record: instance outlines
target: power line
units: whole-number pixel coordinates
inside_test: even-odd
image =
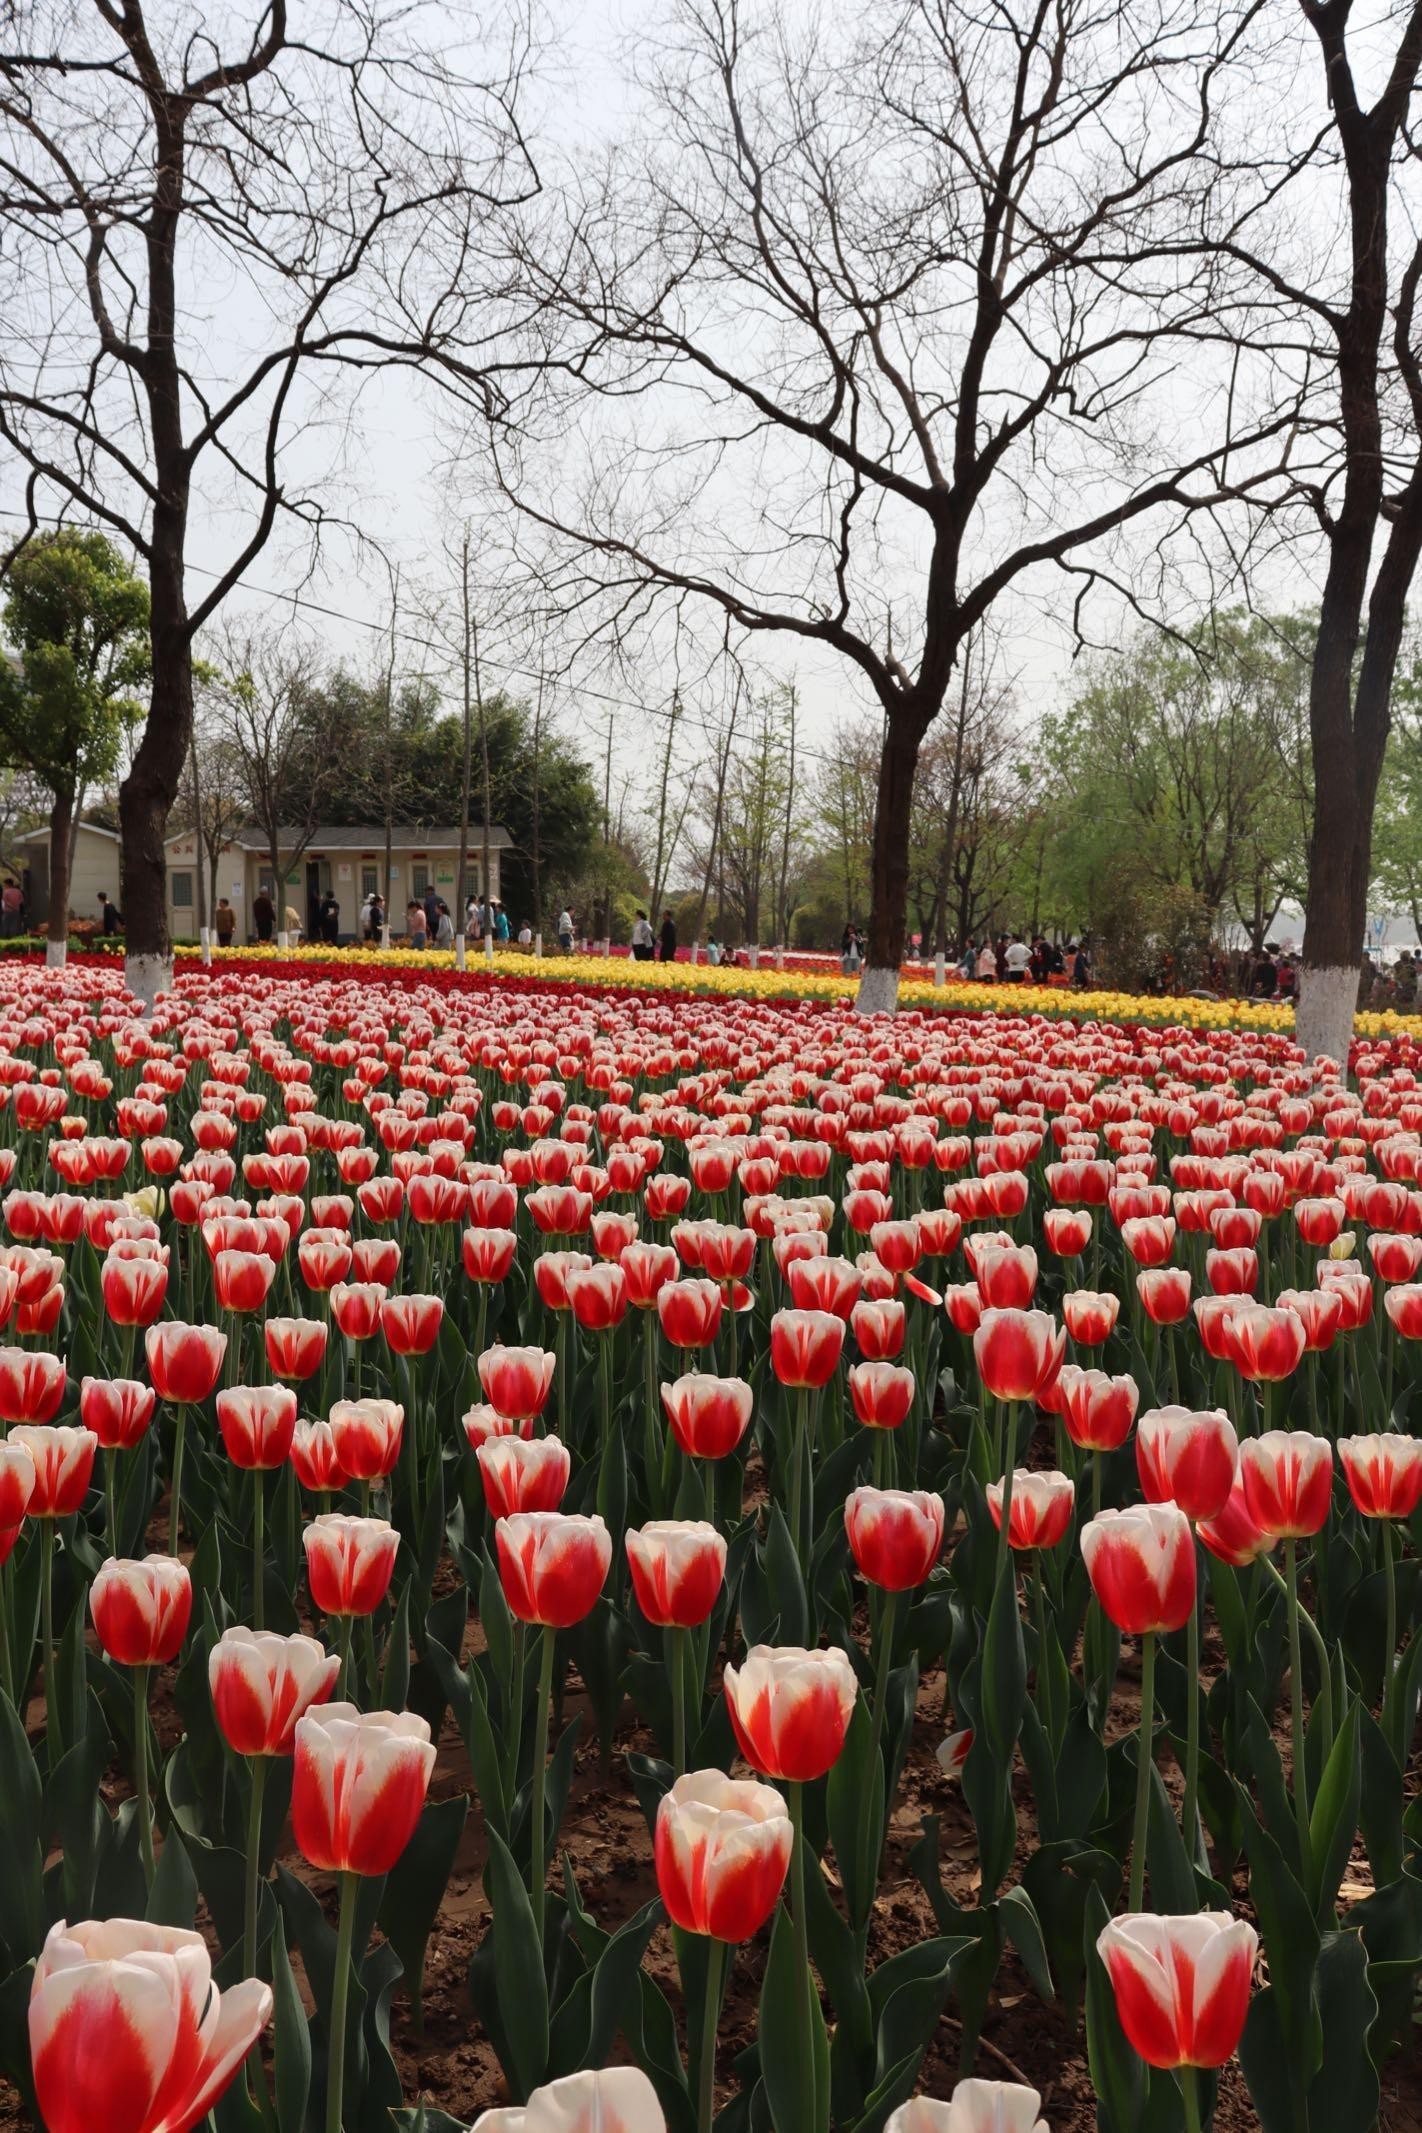
[[[682,706],[680,711],[632,701],[588,685],[568,684],[573,693],[641,717],[694,726],[708,738],[720,742],[723,732]],[[270,600],[388,638],[393,634],[386,623],[351,614],[293,592],[282,592],[241,579],[233,591],[244,590]],[[450,657],[449,647],[436,640],[419,636],[404,627],[392,632],[402,644]],[[505,671],[532,684],[547,683],[548,677],[539,671],[510,662]],[[822,751],[799,744],[796,755],[829,766],[838,759]],[[19,523],[33,523],[28,515],[0,507],[0,517]],[[187,563],[185,569],[214,580],[220,573],[199,564]],[[73,528],[78,522],[45,515],[46,522],[58,527]]]

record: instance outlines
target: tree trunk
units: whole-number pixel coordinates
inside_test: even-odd
[[[122,897],[126,942],[125,973],[130,990],[146,1009],[172,984],[172,955],[167,922],[165,835],[169,813],[181,784],[192,729],[193,707],[191,652],[185,622],[160,622],[159,573],[154,565],[153,683],[150,713],[131,768],[120,789]]]
[[[872,899],[866,958],[856,1000],[858,1013],[895,1012],[905,935],[909,871],[909,850],[914,781],[921,740],[920,726],[900,712],[888,712],[882,748],[872,850]]]
[[[473,629],[469,577],[469,541],[467,530],[463,540],[461,578],[462,631],[462,758],[460,836],[455,885],[456,907],[453,915],[457,946],[457,961],[463,966],[467,925],[467,902],[465,888],[468,860],[472,763],[472,690],[471,665]],[[487,823],[485,839],[487,855]]]
[[[50,812],[49,905],[47,928],[46,964],[50,967],[63,967],[67,958],[70,883],[71,879],[71,826],[75,811],[73,790],[67,788],[55,791]]]

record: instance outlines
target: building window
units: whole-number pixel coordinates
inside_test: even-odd
[[[479,870],[477,866],[471,866],[464,875],[462,894],[462,901],[465,906],[480,895]]]
[[[194,901],[194,875],[188,871],[175,871],[172,876],[172,902],[175,909],[191,909]]]
[[[363,901],[378,893],[378,877],[376,865],[372,864],[362,864],[361,875],[361,892]]]
[[[413,862],[411,879],[412,883],[411,893],[414,899],[422,901],[429,886],[429,875],[427,862]]]

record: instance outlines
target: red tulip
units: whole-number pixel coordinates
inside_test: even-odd
[[[771,1321],[770,1357],[773,1373],[784,1387],[818,1389],[827,1384],[837,1368],[843,1346],[845,1325],[842,1319],[825,1311],[788,1309],[776,1312]]]
[[[566,1282],[567,1298],[575,1320],[584,1330],[599,1333],[609,1332],[622,1322],[628,1307],[626,1283],[620,1267],[613,1262],[603,1262],[569,1273]]]
[[[1304,1326],[1305,1352],[1322,1352],[1330,1349],[1340,1328],[1343,1312],[1343,1298],[1336,1289],[1316,1288],[1309,1290],[1282,1290],[1276,1299],[1278,1306],[1292,1311]],[[1384,1302],[1396,1326],[1400,1322],[1393,1308],[1394,1299],[1415,1295],[1422,1307],[1422,1288],[1414,1290],[1404,1286],[1387,1292]],[[1422,1310],[1419,1310],[1418,1334],[1422,1336]]]
[[[399,1534],[386,1520],[324,1512],[304,1528],[302,1538],[312,1602],[323,1614],[339,1616],[367,1616],[377,1608],[388,1592],[399,1544]]]
[[[28,2035],[35,2093],[45,2126],[59,2133],[185,2133],[205,2117],[236,2076],[270,2014],[273,1996],[267,1986],[252,1978],[220,1992],[212,1982],[209,1952],[200,1933],[115,1917],[104,1922],[58,1923],[50,1929],[31,1981]]]
[[[730,1943],[751,1939],[771,1916],[785,1882],[793,1846],[793,1830],[782,1795],[765,1784],[728,1777],[718,1770],[702,1770],[681,1776],[659,1802],[654,1847],[658,1890],[671,1922],[683,1930]]]
[[[760,1645],[750,1648],[740,1668],[728,1663],[723,1670],[723,1686],[737,1744],[752,1768],[783,1782],[811,1782],[825,1774],[840,1756],[857,1699],[857,1678],[848,1657],[837,1647],[816,1650]]]
[[[328,1493],[343,1488],[348,1478],[339,1464],[329,1421],[298,1421],[291,1446],[291,1461],[301,1487],[313,1492]]]
[[[293,1753],[295,1726],[307,1709],[329,1701],[341,1667],[339,1658],[305,1635],[285,1636],[238,1626],[227,1629],[209,1653],[209,1686],[217,1724],[228,1746],[242,1756],[283,1756]]]
[[[975,1282],[964,1284],[948,1284],[943,1291],[944,1309],[955,1330],[966,1337],[975,1334],[982,1317],[983,1303]]]
[[[1234,1428],[1223,1410],[1191,1411],[1177,1405],[1148,1411],[1140,1417],[1136,1441],[1137,1468],[1147,1502],[1175,1502],[1192,1522],[1219,1518],[1228,1503],[1238,1466],[1238,1441]]]
[[[0,1440],[0,1565],[8,1560],[17,1540],[33,1494],[36,1477],[35,1462],[29,1450],[21,1443],[11,1440]]]
[[[537,1438],[525,1438],[513,1433],[488,1436],[475,1450],[489,1514],[498,1521],[519,1513],[556,1511],[560,1506],[570,1478],[571,1464],[569,1453],[554,1433]]]
[[[296,1393],[286,1385],[221,1389],[216,1396],[217,1419],[225,1448],[234,1465],[246,1470],[271,1470],[284,1464],[290,1452],[297,1416]]]
[[[973,1262],[977,1288],[984,1308],[1022,1310],[1030,1309],[1036,1286],[1038,1270],[1037,1253],[1029,1246],[1006,1245],[984,1249],[977,1254]]]
[[[388,1295],[384,1285],[373,1282],[347,1284],[337,1282],[329,1292],[331,1315],[339,1331],[347,1338],[358,1341],[371,1338],[380,1326],[382,1308]]]
[[[861,1362],[850,1367],[847,1376],[852,1406],[856,1418],[863,1426],[881,1429],[895,1429],[901,1426],[911,1412],[916,1389],[913,1371],[887,1362]]]
[[[850,1327],[863,1358],[870,1362],[891,1361],[902,1352],[906,1327],[905,1305],[896,1299],[872,1300],[865,1298],[856,1303],[850,1315]]]
[[[105,1310],[112,1324],[124,1327],[150,1326],[162,1310],[168,1286],[168,1267],[165,1262],[147,1258],[115,1258],[109,1255],[103,1262],[100,1279]]]
[[[1367,1239],[1367,1247],[1375,1272],[1384,1283],[1391,1285],[1412,1282],[1422,1266],[1422,1237],[1403,1234],[1373,1233]]]
[[[552,1512],[521,1513],[497,1522],[495,1535],[501,1579],[510,1610],[521,1621],[556,1628],[569,1628],[590,1614],[602,1590],[611,1560],[612,1540],[602,1519]]]
[[[1347,1213],[1343,1202],[1333,1198],[1303,1199],[1296,1202],[1293,1210],[1295,1222],[1302,1241],[1311,1247],[1326,1250],[1340,1234]]]
[[[353,1252],[351,1239],[342,1231],[312,1229],[300,1237],[297,1249],[299,1267],[305,1287],[317,1293],[328,1291],[344,1280],[352,1268]]]
[[[395,1468],[402,1446],[405,1416],[403,1405],[385,1397],[367,1397],[357,1400],[344,1400],[333,1403],[329,1418],[333,1455],[343,1474],[352,1481],[367,1482],[385,1479]]]
[[[751,1387],[740,1378],[723,1378],[703,1373],[690,1373],[661,1386],[662,1404],[679,1448],[691,1458],[720,1459],[735,1451],[749,1426],[754,1406]]]
[[[845,1527],[856,1566],[866,1581],[890,1592],[910,1591],[926,1581],[941,1553],[946,1515],[942,1497],[926,1491],[905,1491],[861,1486],[852,1493],[845,1505]]]
[[[1362,1516],[1381,1519],[1408,1519],[1422,1500],[1422,1441],[1391,1430],[1379,1433],[1339,1439],[1337,1449],[1351,1498]]]
[[[1104,1343],[1114,1328],[1119,1314],[1120,1300],[1115,1294],[1081,1290],[1063,1295],[1061,1308],[1064,1324],[1071,1339],[1080,1346],[1097,1346]]]
[[[194,1326],[168,1319],[149,1328],[146,1335],[146,1354],[150,1378],[158,1397],[174,1405],[200,1404],[211,1396],[221,1371],[227,1346],[227,1335],[214,1326]]]
[[[220,1310],[236,1313],[251,1313],[263,1308],[276,1271],[275,1261],[262,1252],[218,1250],[212,1266],[215,1303]]]
[[[1082,1554],[1095,1595],[1108,1618],[1124,1633],[1135,1635],[1177,1630],[1184,1626],[1196,1601],[1196,1570],[1193,1540],[1187,1516],[1172,1503],[1103,1511],[1086,1524],[1081,1533]]]
[[[1156,1269],[1164,1267],[1170,1259],[1174,1246],[1176,1226],[1173,1218],[1166,1216],[1145,1216],[1122,1221],[1121,1236],[1125,1249],[1142,1269]]]
[[[727,1544],[714,1526],[702,1521],[664,1520],[627,1530],[626,1545],[631,1579],[638,1606],[650,1624],[660,1627],[693,1628],[706,1621],[716,1605],[724,1580]]]
[[[1206,1277],[1214,1295],[1253,1297],[1257,1289],[1259,1277],[1259,1263],[1256,1251],[1251,1246],[1207,1251],[1205,1261]]]
[[[1189,1313],[1191,1282],[1188,1270],[1172,1267],[1163,1267],[1143,1270],[1136,1277],[1137,1293],[1148,1318],[1156,1325],[1173,1325],[1181,1322]]]
[[[1384,1296],[1384,1307],[1393,1326],[1400,1337],[1409,1340],[1422,1339],[1422,1284],[1402,1283],[1388,1289]],[[1335,1322],[1341,1317],[1342,1299],[1338,1288],[1309,1292],[1329,1299],[1339,1298]]]
[[[263,1327],[265,1349],[269,1368],[276,1377],[295,1382],[303,1381],[317,1373],[324,1359],[328,1340],[328,1328],[323,1321],[279,1317],[267,1319]]]
[[[393,1353],[400,1355],[424,1355],[432,1349],[439,1335],[444,1313],[442,1298],[425,1294],[387,1296],[381,1307],[381,1327],[387,1344]]]
[[[7,1347],[0,1349],[0,1421],[45,1424],[51,1422],[63,1403],[66,1386],[66,1372],[63,1360],[46,1352]]]
[[[1130,1375],[1110,1376],[1098,1370],[1064,1364],[1059,1376],[1060,1410],[1072,1440],[1081,1447],[1102,1451],[1114,1450],[1124,1443],[1135,1419],[1140,1391]]]
[[[110,1559],[103,1563],[90,1589],[89,1602],[95,1630],[102,1649],[116,1663],[130,1667],[170,1665],[177,1659],[189,1626],[193,1597],[190,1576],[186,1566],[168,1554],[151,1554],[142,1560]]]
[[[1247,2015],[1258,1939],[1254,1927],[1222,1910],[1187,1915],[1127,1914],[1107,1922],[1096,1946],[1110,1979],[1121,2024],[1132,2049],[1149,2065],[1159,2068],[1221,2067],[1236,2051]]]
[[[975,1361],[984,1387],[992,1397],[1006,1401],[1035,1400],[1042,1391],[1055,1383],[1065,1350],[1065,1336],[1050,1315],[1042,1311],[984,1310],[973,1340]]]
[[[566,1281],[576,1272],[590,1268],[594,1263],[587,1254],[566,1252],[543,1252],[533,1262],[535,1285],[546,1308],[556,1311],[570,1309]]]
[[[26,1512],[30,1518],[64,1518],[79,1511],[88,1492],[98,1440],[89,1429],[81,1427],[29,1424],[12,1427],[7,1442],[24,1447],[33,1461],[35,1477]]]
[[[293,1837],[307,1862],[319,1870],[374,1877],[388,1873],[399,1861],[420,1819],[436,1757],[427,1722],[412,1713],[360,1712],[350,1703],[334,1703],[307,1710],[295,1727],[291,1812]]]
[[[1357,1330],[1368,1325],[1372,1314],[1372,1284],[1366,1275],[1355,1263],[1348,1261],[1325,1261],[1317,1268],[1317,1284],[1336,1293],[1343,1299],[1338,1331],[1345,1332]]]
[[[827,1314],[847,1323],[863,1292],[863,1279],[858,1267],[844,1259],[824,1254],[792,1261],[785,1270],[793,1308],[804,1313]]]
[[[583,1234],[588,1229],[593,1211],[592,1195],[567,1185],[559,1186],[545,1185],[527,1195],[524,1203],[537,1228],[545,1235],[568,1236]]]
[[[661,1329],[671,1345],[684,1350],[702,1349],[715,1339],[724,1309],[723,1290],[714,1280],[707,1277],[669,1280],[658,1291],[656,1303]]]
[[[1091,1241],[1093,1225],[1090,1213],[1064,1208],[1053,1208],[1045,1211],[1042,1218],[1043,1235],[1048,1246],[1057,1256],[1064,1258],[1076,1257],[1083,1253]]]
[[[513,1420],[532,1420],[543,1413],[553,1382],[557,1361],[555,1353],[539,1348],[495,1345],[478,1357],[477,1365],[481,1386],[488,1401],[502,1415]]]
[[[1246,1502],[1256,1525],[1275,1538],[1306,1537],[1319,1531],[1327,1519],[1331,1501],[1332,1451],[1327,1440],[1299,1430],[1273,1430],[1243,1441],[1240,1448],[1240,1470]]]
[[[1221,1561],[1234,1567],[1245,1567],[1273,1549],[1276,1537],[1260,1526],[1249,1507],[1241,1473],[1237,1472],[1227,1502],[1215,1517],[1198,1525],[1197,1536],[1204,1547]]]
[[[1289,1309],[1248,1303],[1230,1314],[1225,1335],[1232,1360],[1245,1378],[1252,1381],[1279,1382],[1293,1374],[1305,1350],[1305,1332],[1301,1318]]]
[[[634,1308],[646,1310],[655,1307],[660,1289],[678,1277],[679,1265],[677,1256],[672,1246],[649,1242],[631,1242],[621,1252],[619,1258],[629,1304]]]
[[[351,1248],[351,1274],[355,1285],[377,1284],[388,1289],[398,1277],[401,1263],[401,1247],[395,1239],[367,1237],[356,1241]]]
[[[1055,1547],[1063,1539],[1071,1523],[1075,1497],[1074,1483],[1061,1472],[1015,1469],[1009,1517],[1009,1546],[1018,1551]],[[995,1528],[1001,1530],[1003,1481],[990,1482],[984,1490]]]

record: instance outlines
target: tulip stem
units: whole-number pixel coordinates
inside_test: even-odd
[[[686,1680],[685,1675],[686,1649],[686,1632],[675,1624],[667,1629],[668,1649],[668,1663],[671,1675],[673,1714],[673,1775],[678,1778],[684,1774],[687,1766]]]
[[[41,1630],[43,1645],[47,1746],[47,1769],[52,1776],[63,1751],[60,1719],[53,1623],[53,1576],[54,1518],[47,1515],[41,1519]]]
[[[1007,1404],[1005,1431],[1005,1463],[1002,1476],[1002,1489],[995,1584],[1000,1583],[1008,1563],[1010,1552],[1010,1526],[1017,1437],[1017,1402]]]
[[[1321,1632],[1309,1611],[1300,1604],[1299,1611],[1300,1628],[1307,1633],[1320,1670],[1320,1700],[1326,1748],[1330,1751],[1334,1736],[1333,1723],[1332,1681],[1328,1651]],[[1287,1600],[1288,1589],[1285,1579],[1268,1557],[1259,1558],[1261,1566]]]
[[[1128,1908],[1131,1913],[1140,1913],[1144,1905],[1150,1780],[1153,1764],[1153,1737],[1156,1640],[1154,1632],[1144,1632],[1141,1642],[1141,1690],[1137,1777]]]
[[[531,1873],[530,1890],[535,1927],[540,1947],[543,1939],[546,1865],[545,1789],[556,1631],[550,1624],[542,1628],[538,1709],[536,1719],[531,1808]]]
[[[658,1378],[656,1338],[659,1324],[654,1304],[643,1316],[644,1429],[647,1495],[653,1516],[660,1516],[665,1497],[665,1449],[660,1432],[657,1387]]]
[[[803,1818],[803,1783],[791,1781],[787,1786],[793,1834],[791,1869],[792,1897],[792,1918],[798,1971],[801,1979],[802,2064],[812,2071],[816,2066],[814,2004],[815,1986],[810,1963],[806,1885],[806,1863]],[[815,2098],[815,2113],[806,2112],[806,2124],[817,2133],[824,2133],[817,2113],[819,2100]]]
[[[804,1519],[806,1473],[808,1462],[808,1424],[809,1390],[804,1386],[797,1388],[791,1459],[791,1483],[790,1516],[793,1543],[803,1571],[808,1569],[810,1551],[802,1531]]]
[[[889,1589],[884,1594],[879,1626],[879,1640],[868,1772],[861,1827],[861,1863],[864,1891],[867,1895],[862,1931],[866,1934],[869,1920],[872,1914],[884,1837],[887,1833],[890,1805],[886,1781],[881,1829],[875,1832],[875,1780],[885,1730],[898,1594]]]
[[[1187,1621],[1186,1685],[1187,1709],[1185,1785],[1182,1809],[1182,1836],[1191,1866],[1195,1867],[1201,1856],[1198,1803],[1199,1754],[1200,1750],[1199,1726],[1200,1609],[1202,1602],[1202,1586],[1198,1572],[1199,1544],[1191,1535],[1197,1561],[1197,1589]]]
[[[176,1559],[179,1553],[179,1532],[181,1505],[181,1489],[187,1410],[186,1404],[179,1404],[177,1408],[171,1483],[169,1554]]]
[[[340,1617],[339,1640],[340,1662],[337,1693],[341,1700],[349,1700],[351,1665],[351,1652],[354,1618],[347,1614]]]
[[[1385,1694],[1394,1670],[1397,1635],[1397,1609],[1396,1580],[1391,1519],[1380,1520],[1386,1600],[1386,1621],[1384,1659],[1382,1679]]]
[[[0,1567],[0,1599],[4,1599],[0,1611],[0,1681],[6,1697],[13,1706],[17,1702],[12,1647],[12,1627],[14,1608],[13,1574],[10,1565],[10,1557],[6,1556]]]
[[[117,1558],[119,1554],[117,1505],[117,1447],[109,1446],[104,1451],[104,1480],[109,1554],[111,1558]]]
[[[257,1975],[257,1918],[260,1881],[260,1856],[264,1798],[269,1758],[262,1754],[251,1759],[251,1790],[248,1821],[246,1871],[244,1898],[243,1975],[248,1979]]]
[[[1058,1744],[1055,1721],[1053,1687],[1051,1673],[1047,1663],[1047,1616],[1044,1566],[1042,1553],[1039,1549],[1035,1555],[1033,1586],[1038,1644],[1036,1672],[1037,1689],[1043,1705],[1047,1734],[1055,1752]]]
[[[253,1560],[253,1628],[260,1633],[264,1628],[265,1495],[265,1474],[262,1468],[253,1468],[253,1515],[252,1538]]]
[[[570,1444],[571,1382],[569,1363],[569,1329],[571,1318],[571,1309],[566,1306],[558,1312],[555,1340],[560,1439],[565,1444]]]
[[[132,1669],[134,1754],[134,1779],[141,1857],[146,1887],[151,1887],[154,1876],[154,1851],[148,1763],[148,1701],[149,1667],[137,1666]]]
[[[1291,1730],[1294,1792],[1300,1859],[1306,1885],[1311,1878],[1310,1818],[1303,1702],[1303,1688],[1296,1538],[1285,1537],[1285,1569],[1290,1656]]]
[[[340,1874],[339,1914],[330,2025],[325,2128],[327,2133],[341,2133],[346,2049],[347,2008],[354,1933],[358,1876],[351,1871]]]
[[[1192,2064],[1180,2068],[1180,2080],[1186,2133],[1202,2133],[1197,2070]]]
[[[706,1987],[700,2049],[698,2088],[698,2133],[712,2133],[715,2104],[716,2050],[726,1957],[726,1944],[716,1938],[707,1938]]]

